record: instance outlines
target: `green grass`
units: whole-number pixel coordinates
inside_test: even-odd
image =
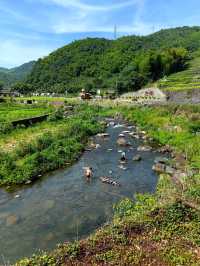
[[[114,207],[115,215],[112,223],[108,226],[101,228],[87,239],[82,241],[69,244],[62,244],[53,251],[49,253],[42,252],[40,255],[36,255],[29,259],[24,259],[17,263],[16,266],[71,265],[173,265],[187,266],[190,265],[196,266],[200,265],[200,195],[199,191],[200,185],[200,151],[199,120],[200,106],[163,106],[159,107],[128,107],[106,108],[100,109],[99,116],[114,116],[120,113],[130,122],[135,123],[143,129],[147,131],[149,137],[162,146],[169,145],[173,148],[175,162],[179,155],[185,155],[186,159],[185,164],[181,170],[191,169],[195,170],[192,176],[181,179],[182,188],[178,187],[171,177],[167,175],[161,175],[159,181],[155,195],[136,195],[136,203],[129,199],[125,199],[120,202]],[[91,113],[97,115],[93,111],[91,107]]]
[[[37,105],[31,106],[19,104],[7,103],[0,103],[0,123],[6,122],[10,123],[9,122],[25,118],[33,117],[38,116],[52,112],[52,107],[48,107],[43,105]]]

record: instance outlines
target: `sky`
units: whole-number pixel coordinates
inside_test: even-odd
[[[146,35],[164,28],[200,25],[200,0],[0,0],[0,66],[10,68],[45,56],[54,50],[75,40],[90,37],[102,37],[114,39],[114,27],[117,26],[117,37],[134,34],[141,35]]]

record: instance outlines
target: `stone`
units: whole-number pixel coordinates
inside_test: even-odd
[[[96,135],[99,137],[105,138],[111,136],[107,133],[100,133]]]
[[[153,165],[152,170],[159,173],[164,173],[165,171],[165,164],[159,163],[157,163]]]
[[[124,138],[125,136],[125,135],[121,133],[120,135],[119,133],[119,137],[120,137]]]
[[[170,153],[171,151],[171,149],[169,145],[166,145],[162,147],[159,149],[159,152],[164,153]]]
[[[20,198],[20,195],[15,195],[15,198]]]
[[[135,161],[140,161],[142,159],[141,155],[135,155],[132,160]]]
[[[127,142],[125,138],[124,137],[120,137],[119,139],[118,137],[117,144],[120,146],[126,146],[127,144]]]
[[[168,166],[166,166],[165,171],[166,174],[173,175],[174,174],[176,170],[172,167]]]
[[[121,128],[125,126],[121,124],[120,124],[118,124],[113,127],[115,128]]]
[[[118,167],[123,170],[127,170],[127,168],[122,165],[119,165]]]
[[[121,186],[119,185],[121,184],[116,181],[108,177],[100,177],[100,180],[104,183],[109,184],[115,186]]]
[[[144,151],[145,152],[153,150],[152,149],[152,147],[147,145],[148,146],[139,146],[137,149],[137,151]]]
[[[115,121],[114,123],[113,121],[108,124],[111,126],[115,126]]]
[[[160,163],[167,164],[169,161],[169,159],[165,157],[156,157],[154,161],[154,163]]]
[[[122,134],[128,134],[132,132],[129,131],[123,131]]]
[[[6,220],[6,226],[10,226],[14,225],[18,223],[19,219],[16,215],[11,215],[7,217]]]

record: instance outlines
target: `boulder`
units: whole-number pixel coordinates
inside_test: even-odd
[[[133,157],[133,161],[140,161],[142,159],[141,155],[136,155]]]
[[[166,165],[165,172],[166,174],[173,175],[176,171],[173,167],[167,166]]]
[[[111,136],[107,133],[100,133],[96,135],[99,137],[105,138]]]
[[[144,151],[145,152],[153,150],[152,149],[152,147],[147,145],[148,146],[139,146],[137,149],[137,151]]]
[[[100,180],[104,183],[109,184],[115,186],[121,186],[119,185],[121,184],[116,181],[108,177],[100,177]]]
[[[156,157],[154,161],[154,163],[160,163],[167,164],[169,161],[170,160],[166,157]]]
[[[123,137],[119,137],[117,141],[117,144],[120,146],[127,146],[127,142],[125,138]]]
[[[156,172],[160,173],[164,173],[165,171],[165,164],[159,163],[157,163],[153,165],[152,170],[154,170]]]
[[[161,147],[159,150],[160,153],[170,153],[172,150],[169,145],[164,145],[166,146]]]

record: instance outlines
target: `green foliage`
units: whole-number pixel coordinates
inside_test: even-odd
[[[60,108],[56,110],[56,111],[49,115],[48,120],[49,121],[56,121],[62,119],[64,116],[64,112],[63,108]]]
[[[34,66],[32,71],[27,79],[27,83],[32,85],[32,89],[36,91],[62,92],[77,93],[84,88],[93,93],[98,88],[105,89],[114,89],[119,93],[136,90],[148,82],[154,81],[166,75],[185,69],[189,54],[200,47],[199,40],[194,46],[193,43],[200,35],[200,27],[184,27],[175,29],[163,30],[151,35],[142,37],[136,36],[123,37],[114,41],[110,40],[94,38],[94,39],[89,38],[84,40],[76,41],[59,49],[43,59],[38,60]]]
[[[15,91],[16,91],[22,94],[26,94],[30,93],[32,89],[31,90],[31,85],[27,83],[21,81],[19,82],[18,82],[14,84],[13,83],[12,90]]]
[[[7,122],[3,122],[5,123],[0,123],[0,134],[5,134],[10,132],[13,128],[12,124]]]
[[[1,80],[0,82],[0,91],[3,90],[4,86],[4,84]]]
[[[38,176],[45,173],[62,167],[66,165],[66,163],[71,163],[77,159],[84,146],[83,144],[87,141],[88,137],[95,134],[100,131],[101,131],[102,127],[94,117],[95,112],[97,112],[98,108],[91,109],[86,106],[78,107],[74,116],[66,119],[61,118],[60,113],[63,117],[63,112],[61,108],[57,110],[58,114],[54,118],[47,122],[45,122],[47,127],[49,126],[56,127],[59,120],[63,119],[62,122],[62,127],[52,132],[44,133],[40,135],[36,138],[29,142],[20,143],[13,151],[8,153],[6,152],[2,154],[2,158],[0,160],[0,184],[18,184],[23,183],[27,180],[38,178]]]
[[[44,105],[45,104],[37,105],[28,105],[9,103],[1,103],[0,106],[0,123],[6,122],[9,123],[12,121],[14,121],[26,118],[38,116],[42,115],[47,114],[53,111],[54,109],[53,107]]]

